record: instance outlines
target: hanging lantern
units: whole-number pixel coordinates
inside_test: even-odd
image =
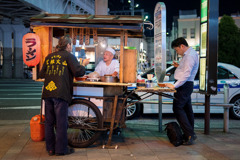
[[[26,65],[30,67],[35,66],[40,62],[40,51],[41,53],[40,46],[40,40],[39,36],[33,33],[28,33],[24,35],[22,41],[23,60]]]

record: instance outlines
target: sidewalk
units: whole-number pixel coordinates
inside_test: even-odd
[[[204,119],[196,119],[195,128],[198,138],[195,144],[190,146],[184,146],[174,147],[169,141],[166,135],[166,132],[158,132],[158,119],[139,119],[137,120],[130,120],[126,122],[127,128],[123,129],[120,136],[114,134],[112,141],[112,145],[118,145],[119,149],[102,149],[102,142],[100,141],[87,148],[76,148],[75,153],[65,156],[49,156],[45,150],[45,142],[33,142],[30,137],[29,120],[0,120],[0,159],[15,159],[19,160],[38,159],[64,159],[97,160],[176,160],[229,160],[227,159],[236,160],[240,158],[240,121],[236,120],[230,120],[230,126],[229,133],[223,133],[223,119],[211,120],[211,124],[210,135],[203,134],[204,130]],[[175,120],[169,119],[164,119],[163,124]]]

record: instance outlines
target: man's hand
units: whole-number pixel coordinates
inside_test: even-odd
[[[112,75],[114,77],[116,77],[118,74],[119,73],[115,71]]]
[[[89,62],[90,58],[86,59],[84,59],[82,63],[83,66],[85,66],[89,64]]]
[[[173,84],[169,83],[165,83],[166,87],[171,88],[169,89],[174,89],[175,88]]]
[[[173,61],[173,63],[171,65],[175,66],[173,67],[178,67],[179,65],[177,62]]]

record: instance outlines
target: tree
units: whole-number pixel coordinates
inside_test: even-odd
[[[218,61],[221,62],[232,64],[236,66],[240,67],[240,30],[231,16],[224,15],[221,19],[219,25],[219,35]]]

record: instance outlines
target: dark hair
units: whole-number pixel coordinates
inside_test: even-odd
[[[188,43],[187,42],[183,37],[180,37],[178,38],[173,41],[172,40],[171,46],[172,48],[177,47],[178,47],[182,44],[186,46],[187,47],[188,47]]]
[[[69,36],[70,35],[67,35],[63,36],[59,39],[58,44],[56,47],[58,51],[61,51],[66,49],[67,45],[67,44],[71,44],[72,40]]]

